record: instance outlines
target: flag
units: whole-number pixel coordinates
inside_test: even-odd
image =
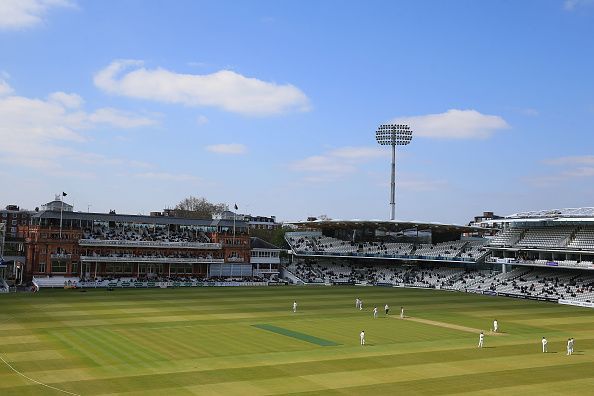
[[[62,191],[62,195],[63,197],[67,196],[67,193],[63,192]]]
[[[234,206],[235,211],[236,210],[238,210],[238,207],[236,203]]]

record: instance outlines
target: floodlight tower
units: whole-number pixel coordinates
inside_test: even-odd
[[[396,146],[401,145],[408,145],[412,139],[412,131],[408,125],[400,124],[381,124],[376,131],[376,139],[379,144],[392,146],[391,180],[391,199],[390,203],[391,207],[391,220],[395,220],[395,168]]]

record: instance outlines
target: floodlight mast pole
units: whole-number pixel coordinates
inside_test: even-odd
[[[393,127],[391,135],[392,158],[391,169],[391,199],[390,203],[391,207],[391,220],[395,220],[395,174],[396,140],[396,135],[395,128]]]
[[[390,196],[390,205],[391,207],[390,220],[395,220],[395,184],[396,186],[395,178],[396,146],[401,145],[408,145],[412,139],[412,131],[408,125],[400,124],[381,124],[376,131],[376,140],[378,144],[386,146],[387,145],[391,146],[392,150],[391,175]]]

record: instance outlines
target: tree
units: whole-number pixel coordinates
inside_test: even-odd
[[[250,235],[256,237],[273,244],[280,248],[287,249],[289,248],[289,246],[285,239],[285,233],[293,230],[288,227],[283,227],[281,228],[276,228],[271,230],[267,229],[258,229],[250,230]]]
[[[229,209],[227,204],[222,203],[214,204],[202,197],[197,197],[191,196],[184,199],[177,204],[173,210],[175,216],[178,217],[205,219],[212,219],[213,215],[219,214]]]

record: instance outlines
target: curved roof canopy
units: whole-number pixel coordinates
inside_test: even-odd
[[[335,219],[337,220],[323,220],[290,222],[289,223],[301,228],[345,228],[349,229],[364,228],[372,228],[395,232],[413,229],[449,232],[459,232],[463,233],[484,231],[489,230],[483,227],[477,227],[431,222],[410,221],[388,220],[363,220],[359,219],[345,220]]]

